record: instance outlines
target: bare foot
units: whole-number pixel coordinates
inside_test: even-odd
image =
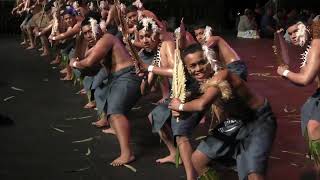
[[[39,55],[41,56],[48,56],[50,54],[47,52],[43,52],[43,53]]]
[[[24,41],[19,44],[21,45],[26,45],[26,41]]]
[[[123,157],[121,154],[121,156],[117,158],[111,163],[109,164],[115,167],[121,166],[125,164],[128,164],[134,161],[135,159],[136,158],[132,155],[127,157],[123,155]]]
[[[31,45],[25,49],[29,50],[34,49],[36,47],[34,45]]]
[[[59,64],[60,62],[59,58],[57,61],[57,59],[55,60],[50,62],[50,64],[53,64],[51,65],[55,64]]]
[[[38,51],[43,51],[44,50],[42,46],[41,48],[38,49]]]
[[[97,121],[92,123],[92,125],[96,126],[98,128],[106,127],[109,126],[109,122],[105,119],[103,118]]]
[[[71,81],[72,79],[72,77],[70,76],[65,76],[64,78],[60,78],[60,80],[65,81]]]
[[[107,134],[111,134],[115,135],[116,133],[114,129],[112,128],[106,128],[108,129],[103,129],[102,132]]]
[[[84,106],[85,109],[89,109],[94,108],[96,107],[96,103],[93,101],[88,103]]]
[[[85,89],[81,89],[79,93],[82,95],[83,95],[87,94]]]
[[[63,74],[67,73],[67,68],[65,68],[61,70],[60,73]]]
[[[156,162],[160,164],[169,163],[175,164],[175,155],[173,154],[174,155],[170,155],[160,159],[157,159]],[[180,165],[180,162],[179,163]]]

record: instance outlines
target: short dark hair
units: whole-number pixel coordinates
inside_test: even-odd
[[[88,25],[90,25],[90,18],[92,18],[96,20],[97,20],[98,24],[100,21],[101,17],[100,13],[92,11],[90,11],[85,17],[85,18],[81,23],[81,27]]]
[[[202,22],[195,24],[192,28],[193,31],[200,29],[205,29],[207,25],[203,22]]]
[[[191,54],[199,51],[203,51],[202,46],[198,43],[194,43],[190,45],[184,49],[182,53],[182,57],[183,59],[189,54]]]
[[[127,14],[131,12],[137,12],[138,10],[139,9],[135,6],[131,5],[127,7],[125,13],[126,11],[126,15]]]
[[[62,14],[61,15],[63,16],[67,14],[72,16],[76,16],[77,14],[76,10],[71,6],[66,6],[65,9],[64,9]]]

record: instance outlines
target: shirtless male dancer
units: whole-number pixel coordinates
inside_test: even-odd
[[[269,155],[276,131],[276,120],[266,99],[258,95],[246,85],[246,83],[238,76],[226,69],[224,69],[214,72],[200,45],[194,44],[186,48],[182,54],[185,65],[189,74],[200,83],[202,95],[194,100],[182,104],[179,99],[173,99],[168,107],[173,110],[173,116],[180,116],[188,112],[200,112],[212,108],[217,118],[208,136],[200,144],[197,149],[192,155],[192,163],[198,174],[200,179],[208,179],[212,180],[216,179],[217,175],[208,165],[211,160],[217,160],[220,158],[225,158],[235,159],[237,163],[238,174],[240,180],[263,180],[266,169]]]
[[[130,124],[127,115],[129,111],[136,103],[140,96],[140,90],[141,78],[136,75],[132,60],[128,52],[121,41],[116,37],[108,33],[106,33],[96,44],[89,55],[80,61],[70,60],[70,66],[81,69],[92,66],[98,63],[107,56],[108,53],[112,53],[112,58],[107,58],[103,63],[108,73],[109,71],[107,82],[102,83],[107,89],[106,93],[107,99],[104,106],[104,112],[114,130],[120,145],[121,152],[119,157],[114,160],[111,164],[113,166],[120,166],[132,162],[135,158],[135,157],[129,144],[130,138]]]
[[[313,95],[307,99],[301,110],[301,124],[302,134],[308,138],[309,150],[315,161],[316,167],[319,172],[320,166],[320,156],[319,158],[320,150],[320,112],[319,107],[320,93],[319,89],[320,57],[320,21],[314,21],[309,30],[307,28],[302,22],[294,22],[290,25],[288,27],[287,31],[290,38],[290,42],[294,45],[299,45],[302,47],[306,47],[306,50],[304,54],[302,54],[303,63],[299,72],[290,71],[286,65],[282,65],[277,68],[277,73],[282,76],[286,79],[300,86],[306,86],[311,84],[315,81],[319,84]],[[290,62],[288,53],[287,55],[286,47],[284,46],[281,51],[276,53],[281,53],[284,62]]]

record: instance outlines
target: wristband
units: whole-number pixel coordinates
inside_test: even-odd
[[[287,77],[289,72],[291,72],[289,70],[285,70],[282,74],[282,76]]]
[[[55,35],[53,38],[52,36],[52,40],[56,40],[56,39]]]
[[[41,32],[38,32],[38,36],[41,36]]]
[[[179,111],[183,111],[184,105],[185,104],[180,104],[178,108]]]
[[[154,66],[153,65],[149,65],[148,68],[148,72],[152,72],[154,68]]]

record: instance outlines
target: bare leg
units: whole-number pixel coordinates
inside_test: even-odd
[[[68,65],[65,67],[67,68],[67,72],[65,77],[60,80],[68,81],[72,80],[72,70],[70,66]]]
[[[168,133],[169,129],[169,127],[165,126],[161,131],[160,129],[159,135],[161,139],[166,145],[168,149],[170,154],[167,156],[163,158],[157,159],[156,162],[161,164],[166,163],[175,163],[176,149],[174,145],[172,136],[169,135],[172,133]]]
[[[130,163],[131,162],[135,160],[132,150],[129,144],[130,136],[130,127],[128,119],[127,120],[126,116],[119,114],[115,114],[110,116],[110,122],[116,133],[116,135],[120,145],[121,153],[119,157],[114,160],[111,164],[113,166],[119,166]]]
[[[192,157],[192,162],[193,166],[195,169],[198,175],[202,175],[209,167],[207,166],[210,161],[211,161],[210,158],[200,151],[197,150],[193,152]]]
[[[30,46],[26,49],[34,49],[35,47],[34,39],[32,33],[32,27],[28,26],[30,27],[27,27],[27,34],[30,42]]]
[[[50,54],[49,48],[49,44],[47,39],[46,36],[40,36],[40,39],[42,44],[43,50],[43,54],[42,52],[41,56],[46,56]]]
[[[177,137],[177,144],[179,148],[181,158],[184,165],[185,170],[187,175],[187,180],[195,180],[196,178],[196,173],[192,163],[191,156],[192,158],[192,148],[188,138],[184,136],[181,136]]]
[[[169,155],[163,158],[157,159],[156,162],[161,164],[166,163],[175,163],[176,149],[174,145],[173,140],[172,133],[169,127],[165,124],[163,128],[159,131],[159,135],[161,139],[166,145],[169,151]],[[150,113],[148,116],[148,118],[151,124],[152,122],[152,117]]]
[[[160,87],[162,94],[162,99],[159,100],[158,103],[164,103],[164,102],[168,97],[169,99],[170,94],[169,89],[169,83],[167,78],[164,78],[160,83]]]

